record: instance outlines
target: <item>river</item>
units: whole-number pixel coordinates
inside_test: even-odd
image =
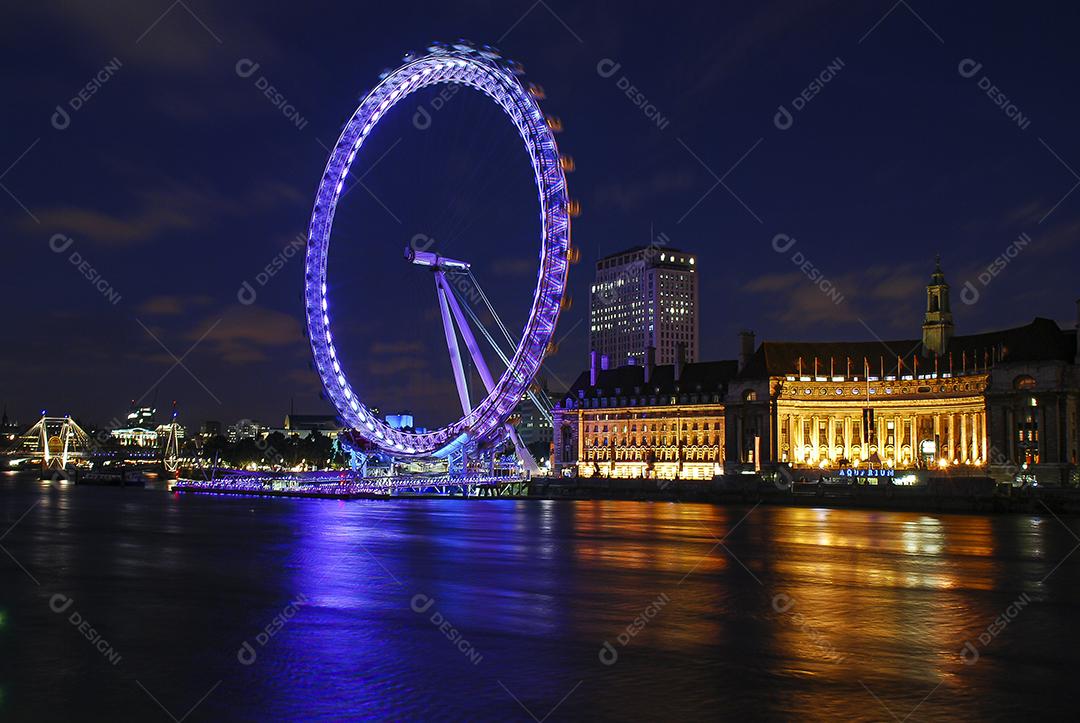
[[[8,473],[0,478],[0,720],[204,721],[339,720],[935,720],[1074,717],[1070,680],[1080,665],[1080,557],[1079,520],[1044,516],[989,516],[618,501],[415,500],[338,501],[177,495],[162,490],[72,487]]]

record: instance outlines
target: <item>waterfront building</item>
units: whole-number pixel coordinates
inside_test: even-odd
[[[157,439],[164,439],[175,433],[176,440],[182,442],[186,437],[187,432],[185,427],[174,420],[170,423],[158,425],[155,429]]]
[[[523,394],[510,420],[515,426],[518,434],[524,444],[529,447],[536,446],[548,450],[553,439],[551,417],[546,408],[550,406],[550,398],[551,394],[546,378],[539,376],[533,386],[532,391],[541,404],[545,405],[544,411],[531,399],[528,393]]]
[[[0,440],[7,442],[13,441],[19,433],[20,429],[17,421],[9,419],[6,406],[4,405],[2,417],[0,417]]]
[[[1004,483],[1077,484],[1080,449],[1080,352],[1075,329],[1063,330],[1051,319],[1037,318],[1027,325],[995,332],[956,336],[946,280],[939,264],[928,283],[921,338],[887,341],[839,342],[765,342],[756,346],[753,333],[743,331],[738,362],[716,362],[718,372],[701,387],[676,373],[666,385],[667,419],[656,419],[646,369],[632,365],[611,369],[600,367],[583,374],[556,406],[554,452],[558,474],[691,477],[702,474],[701,467],[649,467],[625,462],[686,457],[668,442],[668,426],[683,433],[682,446],[690,442],[685,432],[706,432],[682,413],[695,394],[713,428],[723,420],[717,467],[728,473],[768,473],[812,477],[860,469],[859,475],[914,479],[918,470],[990,476]],[[641,433],[648,411],[651,434]],[[706,388],[713,397],[706,403],[702,397]],[[657,423],[666,427],[655,435]]]
[[[656,351],[656,362],[660,365],[674,365],[679,345],[685,345],[685,361],[698,361],[700,344],[698,305],[699,290],[696,255],[657,245],[630,249],[602,258],[596,263],[596,274],[590,297],[590,350],[607,357],[612,366],[621,366],[631,359],[638,364],[644,364],[647,349],[652,346]]]
[[[735,361],[689,363],[681,359],[669,365],[655,365],[655,350],[649,348],[644,363],[604,369],[594,350],[590,369],[582,373],[554,409],[553,467],[557,475],[576,474],[584,476],[709,479],[723,472],[725,429],[725,401],[727,387],[738,371]]]
[[[286,436],[294,436],[300,438],[305,438],[316,432],[335,439],[341,432],[343,428],[336,415],[306,415],[291,413],[285,417],[283,431]]]
[[[268,427],[257,420],[249,419],[241,419],[229,427],[227,431],[228,441],[234,444],[240,440],[245,439],[257,439],[262,437],[269,431]]]
[[[414,419],[411,412],[406,411],[399,414],[392,414],[386,415],[385,420],[390,427],[397,430],[406,429],[414,429]]]
[[[1062,330],[1054,321],[1040,317],[1018,328],[965,336],[954,335],[948,286],[939,265],[930,279],[922,339],[847,343],[766,342],[756,349],[728,393],[728,455],[730,472],[758,468],[757,455],[766,464],[785,464],[797,469],[879,468],[901,470],[961,468],[961,472],[990,475],[1001,481],[1022,481],[1055,484],[1075,483],[1080,435],[1077,420],[1080,392],[1076,329]]]
[[[134,407],[133,401],[133,407],[126,417],[124,426],[111,430],[111,436],[122,446],[153,447],[157,445],[158,438],[157,427],[155,423],[156,408],[150,407]]]

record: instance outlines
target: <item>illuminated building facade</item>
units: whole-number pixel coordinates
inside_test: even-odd
[[[596,275],[590,297],[590,350],[607,357],[616,367],[631,359],[639,365],[645,363],[646,349],[654,346],[658,365],[674,364],[681,344],[686,350],[683,356],[690,362],[698,361],[700,344],[698,309],[699,288],[696,256],[676,249],[654,245],[627,250],[601,259],[596,264]]]
[[[847,476],[916,477],[919,471],[979,476],[989,475],[1002,482],[1037,482],[1044,485],[1080,484],[1080,356],[1075,329],[1061,329],[1056,322],[1041,317],[1014,329],[964,336],[954,334],[948,286],[939,265],[929,281],[922,339],[857,342],[765,342],[756,346],[752,332],[743,332],[739,361],[685,365],[682,375],[671,366],[630,365],[609,370],[595,363],[556,405],[553,449],[556,473],[585,476],[709,478],[707,463],[728,474],[780,472],[794,477]]]
[[[788,465],[798,474],[817,469],[951,470],[959,474],[989,475],[1002,482],[1038,482],[1042,484],[1076,484],[1079,442],[1080,376],[1076,329],[1063,330],[1051,319],[1037,318],[1023,327],[967,336],[954,336],[948,284],[938,265],[928,285],[922,338],[888,342],[790,343],[764,342],[747,360],[728,397],[728,472]]]
[[[582,374],[554,409],[553,467],[557,475],[669,479],[710,479],[721,473],[724,458],[726,386],[738,371],[736,361],[685,363],[658,366],[652,363],[653,350],[649,349],[645,365],[629,365],[611,369],[600,369],[595,352],[591,368]]]
[[[524,445],[530,445],[546,443],[552,443],[552,425],[550,419],[534,404],[532,400],[526,397],[519,403],[511,420],[513,424],[516,416],[516,429]]]
[[[257,439],[264,436],[269,430],[268,427],[257,420],[249,419],[241,419],[227,429],[227,437],[229,442],[234,444],[240,440],[245,439]]]
[[[127,414],[125,426],[111,431],[112,437],[122,446],[153,447],[157,445],[158,439],[157,425],[155,423],[156,408],[151,407],[134,408]]]

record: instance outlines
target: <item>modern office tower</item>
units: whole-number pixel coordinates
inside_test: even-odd
[[[700,344],[698,305],[699,289],[696,258],[694,254],[653,244],[631,249],[602,258],[597,262],[595,279],[590,296],[590,351],[595,351],[613,367],[628,363],[645,364],[648,347],[656,348],[655,364],[674,364],[680,348],[685,348],[685,362],[698,361]]]

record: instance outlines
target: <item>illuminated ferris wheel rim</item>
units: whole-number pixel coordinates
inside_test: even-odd
[[[553,132],[536,101],[517,77],[519,71],[491,50],[460,45],[432,47],[427,54],[414,58],[406,56],[406,63],[390,73],[362,100],[333,148],[320,183],[310,225],[305,278],[305,301],[308,331],[315,363],[326,394],[346,425],[379,449],[397,456],[442,456],[468,443],[483,441],[500,435],[505,422],[535,377],[553,336],[566,283],[570,228],[566,182]],[[540,202],[541,242],[539,271],[531,311],[508,367],[485,398],[457,421],[432,432],[414,433],[392,428],[374,414],[356,395],[341,367],[331,334],[326,282],[328,248],[336,206],[350,168],[368,135],[390,108],[419,89],[440,83],[454,83],[471,86],[494,100],[512,120],[531,158]]]

